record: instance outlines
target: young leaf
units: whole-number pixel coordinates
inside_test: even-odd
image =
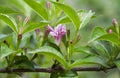
[[[45,8],[39,3],[34,0],[24,0],[36,13],[43,18],[43,19],[48,20],[48,14]]]
[[[60,73],[61,78],[62,77],[74,77],[78,75],[76,71],[71,70],[67,70]]]
[[[41,28],[41,29],[47,25],[49,23],[45,22],[41,22],[37,23],[31,23],[28,25],[26,25],[28,26],[24,29],[23,34],[34,30],[37,28]]]
[[[5,45],[2,45],[1,48],[0,55],[0,59],[2,59],[7,56],[8,56],[13,53],[16,51],[14,51],[7,47],[9,46]]]
[[[118,58],[118,59],[114,61],[114,63],[120,71],[120,58]]]
[[[107,33],[104,29],[100,27],[96,27],[92,32],[91,37],[91,41],[90,39],[89,43],[94,41],[98,38],[105,34],[107,34]]]
[[[81,21],[82,21],[80,25],[79,29],[83,28],[90,20],[94,14],[94,12],[93,14],[91,10],[86,14],[85,15]]]
[[[78,52],[85,53],[90,55],[94,55],[93,54],[90,49],[90,47],[86,46],[87,47],[79,46],[74,48],[74,52]]]
[[[110,53],[102,42],[98,41],[96,41],[92,42],[89,46],[93,48],[91,49],[94,49],[97,53],[98,54],[104,57],[108,58],[110,56],[109,52]]]
[[[9,25],[9,26],[16,34],[18,31],[18,30],[15,20],[11,17],[7,15],[0,13],[0,19],[2,20]]]
[[[18,12],[10,8],[6,7],[0,6],[0,13],[7,14],[16,14],[21,12]]]
[[[33,51],[29,51],[28,53],[33,53],[31,54],[39,53],[51,56],[58,60],[59,62],[65,66],[67,66],[67,64],[64,57],[63,56],[59,51],[51,47],[47,46],[44,46],[40,48]]]
[[[77,60],[68,67],[71,68],[82,65],[87,64],[95,64],[100,65],[106,67],[108,67],[107,64],[105,64],[103,60],[102,60],[97,56],[93,56],[86,58]]]
[[[118,36],[114,33],[112,34],[106,34],[98,38],[100,40],[104,40],[109,41],[117,45],[120,45],[120,42]]]
[[[54,4],[66,13],[66,14],[70,19],[74,25],[76,29],[78,29],[80,25],[80,21],[76,11],[71,7],[67,5],[55,2],[51,2]]]
[[[65,17],[61,17],[57,22],[56,25],[60,24],[72,22],[71,21],[67,16],[63,16]]]

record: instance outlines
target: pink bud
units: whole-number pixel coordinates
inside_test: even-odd
[[[40,33],[40,29],[38,28],[36,29],[35,30],[36,34],[39,35]]]
[[[17,17],[19,22],[23,19],[21,18],[23,17],[19,16]]]
[[[27,16],[24,20],[24,25],[27,23],[30,18],[28,17]]]
[[[118,26],[118,23],[116,19],[114,18],[112,21],[112,22],[114,26]]]
[[[50,9],[51,4],[50,3],[48,0],[47,4],[47,8]]]
[[[109,34],[112,34],[113,33],[112,29],[109,29]]]

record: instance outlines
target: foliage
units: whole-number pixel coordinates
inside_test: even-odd
[[[1,11],[0,12],[0,19],[6,23],[12,31],[11,33],[7,34],[0,34],[0,60],[6,59],[5,60],[7,63],[7,68],[27,68],[34,71],[36,67],[38,67],[42,64],[40,64],[35,60],[42,61],[39,57],[48,58],[49,56],[52,62],[51,68],[55,69],[59,66],[65,69],[61,72],[62,71],[56,71],[52,73],[51,72],[50,78],[67,77],[73,77],[78,75],[77,72],[72,70],[75,67],[87,65],[85,66],[98,66],[98,67],[106,69],[111,67],[113,66],[117,66],[120,70],[120,63],[119,65],[120,59],[120,54],[119,56],[120,48],[120,27],[117,22],[118,21],[113,21],[113,26],[110,27],[106,29],[99,27],[94,28],[92,32],[91,37],[86,46],[77,46],[77,42],[78,44],[80,40],[80,32],[92,18],[93,17],[95,13],[94,14],[91,10],[89,11],[77,11],[73,8],[63,3],[63,1],[59,2],[59,0],[57,1],[50,1],[42,0],[38,2],[34,0],[22,0],[34,11],[39,15],[36,16],[40,16],[39,22],[37,22],[31,19],[31,22],[28,16],[23,21],[21,16],[19,16],[17,20],[13,18],[14,17],[8,14],[14,14],[23,13],[18,11],[16,11],[9,8],[0,7],[0,10],[3,9],[5,10]],[[48,28],[48,26],[49,26],[55,27],[56,30],[54,30],[54,34],[58,34],[61,35],[61,34],[63,30],[58,28],[61,32],[55,33],[57,32],[57,28],[56,26],[59,24],[63,26],[64,25],[68,25],[68,23],[72,24],[74,27],[74,32],[75,37],[70,36],[72,35],[71,31],[73,30],[69,30],[69,27],[67,27],[66,34],[59,37],[61,38],[61,40],[60,44],[56,44],[54,38],[58,39],[54,36],[53,38],[48,34],[51,33]],[[82,52],[85,56],[74,59],[74,56],[77,52],[79,56]],[[44,4],[45,2],[46,6]],[[41,63],[44,64],[44,62]]]

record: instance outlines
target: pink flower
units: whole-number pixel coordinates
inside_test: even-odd
[[[59,45],[61,41],[63,35],[64,36],[66,33],[66,29],[65,25],[59,24],[58,26],[53,29],[51,26],[48,26],[48,30],[50,31],[50,35],[54,37],[55,41],[56,44]]]

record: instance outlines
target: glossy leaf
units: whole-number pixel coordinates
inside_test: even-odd
[[[115,59],[114,63],[120,71],[120,58],[116,60]]]
[[[43,19],[48,20],[48,14],[45,8],[39,3],[34,0],[24,0],[36,13],[43,18]]]
[[[57,25],[60,24],[68,23],[72,21],[67,17],[65,16],[63,17],[62,17],[57,21]]]
[[[105,67],[109,67],[104,63],[104,61],[97,56],[93,56],[86,58],[77,60],[70,65],[69,68],[71,68],[82,65],[89,64],[95,64],[100,65]]]
[[[108,58],[110,55],[107,49],[103,43],[99,41],[96,41],[92,42],[89,46],[93,48],[91,49],[94,49],[97,53],[98,54],[101,56],[106,57]]]
[[[81,21],[81,23],[79,29],[83,28],[90,20],[94,14],[95,13],[92,13],[91,9],[89,12],[85,14]]]
[[[33,53],[31,54],[39,53],[51,56],[58,60],[59,62],[65,66],[67,66],[67,64],[64,57],[63,56],[59,51],[51,47],[47,46],[44,46],[40,48],[32,51],[27,52],[29,53]]]
[[[80,21],[76,11],[71,7],[67,5],[55,2],[51,2],[54,4],[66,13],[66,14],[70,19],[74,25],[76,29],[78,29],[80,25]]]
[[[8,24],[11,29],[16,33],[18,32],[18,30],[15,20],[11,17],[7,15],[1,13],[0,16],[1,21],[2,20],[7,24]]]
[[[8,56],[13,53],[16,51],[14,51],[7,47],[9,46],[5,45],[2,45],[1,48],[0,55],[0,59],[2,59],[7,56]]]
[[[104,35],[104,34],[108,34],[107,33],[104,29],[100,27],[96,27],[92,32],[90,41],[89,42],[89,43]]]
[[[60,73],[61,78],[62,77],[74,77],[78,75],[76,71],[71,70],[67,70]]]
[[[7,14],[12,14],[21,13],[19,12],[18,12],[10,8],[6,7],[0,6],[0,13]]]
[[[93,55],[92,51],[91,53],[91,48],[87,46],[86,47],[80,46],[74,48],[74,52],[86,53],[87,54]]]
[[[37,28],[41,28],[41,29],[46,26],[47,26],[48,23],[46,22],[40,22],[38,23],[31,23],[27,25],[23,32],[23,34],[29,32],[30,32],[36,29]]]
[[[100,40],[104,40],[109,41],[117,45],[120,45],[120,43],[119,39],[117,35],[113,33],[114,34],[106,34],[98,38]]]

